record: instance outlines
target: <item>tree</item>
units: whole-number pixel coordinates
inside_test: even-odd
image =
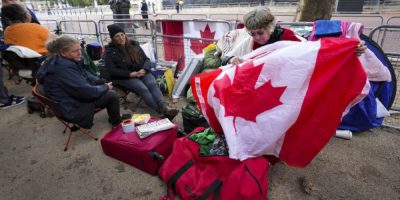
[[[97,0],[98,4],[101,5],[108,5],[108,1],[110,0]]]
[[[90,6],[94,3],[93,2],[92,0],[68,0],[68,2],[70,5],[75,7],[76,6],[82,7],[86,6]]]
[[[327,20],[331,19],[335,6],[335,0],[317,0],[319,1],[311,0],[300,0],[300,2],[296,12],[295,21],[297,21],[312,22],[319,19],[323,19]]]

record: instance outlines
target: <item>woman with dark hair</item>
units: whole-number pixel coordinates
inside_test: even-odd
[[[106,67],[114,84],[119,85],[130,91],[131,91],[141,96],[146,104],[152,109],[172,120],[178,113],[178,110],[169,107],[160,89],[157,85],[154,77],[150,72],[150,59],[147,57],[137,41],[128,40],[123,29],[116,24],[112,24],[107,27],[110,35],[111,41],[105,48],[105,53],[104,58]]]
[[[26,8],[29,13],[31,16],[31,23],[35,23],[40,24],[40,23],[37,18],[35,14],[31,9],[27,8]],[[1,14],[1,23],[4,31],[10,24],[6,21],[4,15],[3,11]],[[14,4],[18,3],[17,0],[2,0],[2,6],[11,5],[9,4]]]
[[[38,71],[36,77],[40,83],[44,85],[44,95],[59,103],[62,111],[61,115],[68,121],[76,124],[83,128],[88,129],[92,127],[94,114],[96,108],[106,108],[109,118],[109,122],[114,126],[118,125],[121,121],[119,103],[119,98],[112,89],[112,84],[93,76],[85,71],[81,63],[81,49],[79,40],[69,36],[65,35],[51,41],[46,45],[49,52],[48,58],[44,62]]]

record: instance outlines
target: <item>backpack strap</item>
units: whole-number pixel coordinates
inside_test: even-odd
[[[220,194],[222,186],[222,182],[221,180],[217,178],[210,184],[202,194],[200,197],[199,197],[195,199],[201,200],[205,200],[209,196],[212,194],[212,200],[218,200],[218,198]],[[176,192],[175,186],[178,180],[189,168],[193,166],[194,162],[193,160],[189,160],[179,169],[173,174],[167,182],[168,189],[169,188],[171,188],[173,193],[177,193]],[[169,190],[166,192],[169,193]]]
[[[222,185],[222,181],[218,178],[214,180],[207,188],[199,198],[196,199],[201,200],[203,200],[208,199],[206,198],[212,194],[212,200],[218,200],[221,191]]]
[[[176,183],[181,176],[192,166],[193,166],[194,162],[193,160],[190,160],[186,163],[171,176],[167,183],[167,186],[172,188],[173,192],[177,192],[175,190],[175,187]]]

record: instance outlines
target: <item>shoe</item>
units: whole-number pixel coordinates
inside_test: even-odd
[[[25,98],[26,97],[22,96],[11,95],[10,98],[13,98],[15,100],[25,100]]]
[[[168,118],[168,119],[172,121],[175,116],[179,113],[179,110],[172,108],[171,109],[168,105],[166,109],[166,110],[163,114],[164,116]]]
[[[0,108],[3,109],[9,108],[14,106],[19,105],[23,103],[24,103],[25,100],[22,98],[23,99],[19,98],[14,98],[12,95],[11,97],[10,95],[9,100],[8,102],[4,104],[0,104]]]
[[[108,120],[112,127],[113,128],[117,126],[122,122],[121,118],[118,119],[114,120],[108,119],[110,120]]]

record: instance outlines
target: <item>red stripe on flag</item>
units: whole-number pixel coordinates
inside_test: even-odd
[[[309,164],[312,160],[328,142],[333,135],[340,122],[343,111],[361,92],[367,80],[367,76],[358,59],[355,53],[358,41],[351,39],[330,39],[326,38],[321,40],[321,48],[318,53],[315,69],[312,75],[306,95],[297,120],[290,128],[287,132],[279,155],[280,159],[292,166],[303,167]]]
[[[164,52],[165,60],[171,61],[172,60],[177,62],[179,58],[184,55],[184,48],[183,33],[184,35],[183,29],[183,25],[182,21],[162,21],[162,32],[164,36],[163,38]],[[172,37],[167,37],[169,36],[174,36]]]
[[[215,70],[201,73],[191,77],[191,86],[193,95],[195,98],[198,106],[206,117],[208,117],[208,121],[210,125],[216,133],[222,133],[223,131],[214,112],[214,109],[209,105],[207,97],[208,89],[209,89],[211,84],[215,79],[222,71],[221,69],[217,69]],[[205,108],[203,108],[200,104],[199,95],[200,97],[201,95],[204,100],[205,104]],[[195,82],[196,77],[201,77],[200,84],[201,85],[197,85]],[[200,89],[202,94],[198,94],[197,90]]]

